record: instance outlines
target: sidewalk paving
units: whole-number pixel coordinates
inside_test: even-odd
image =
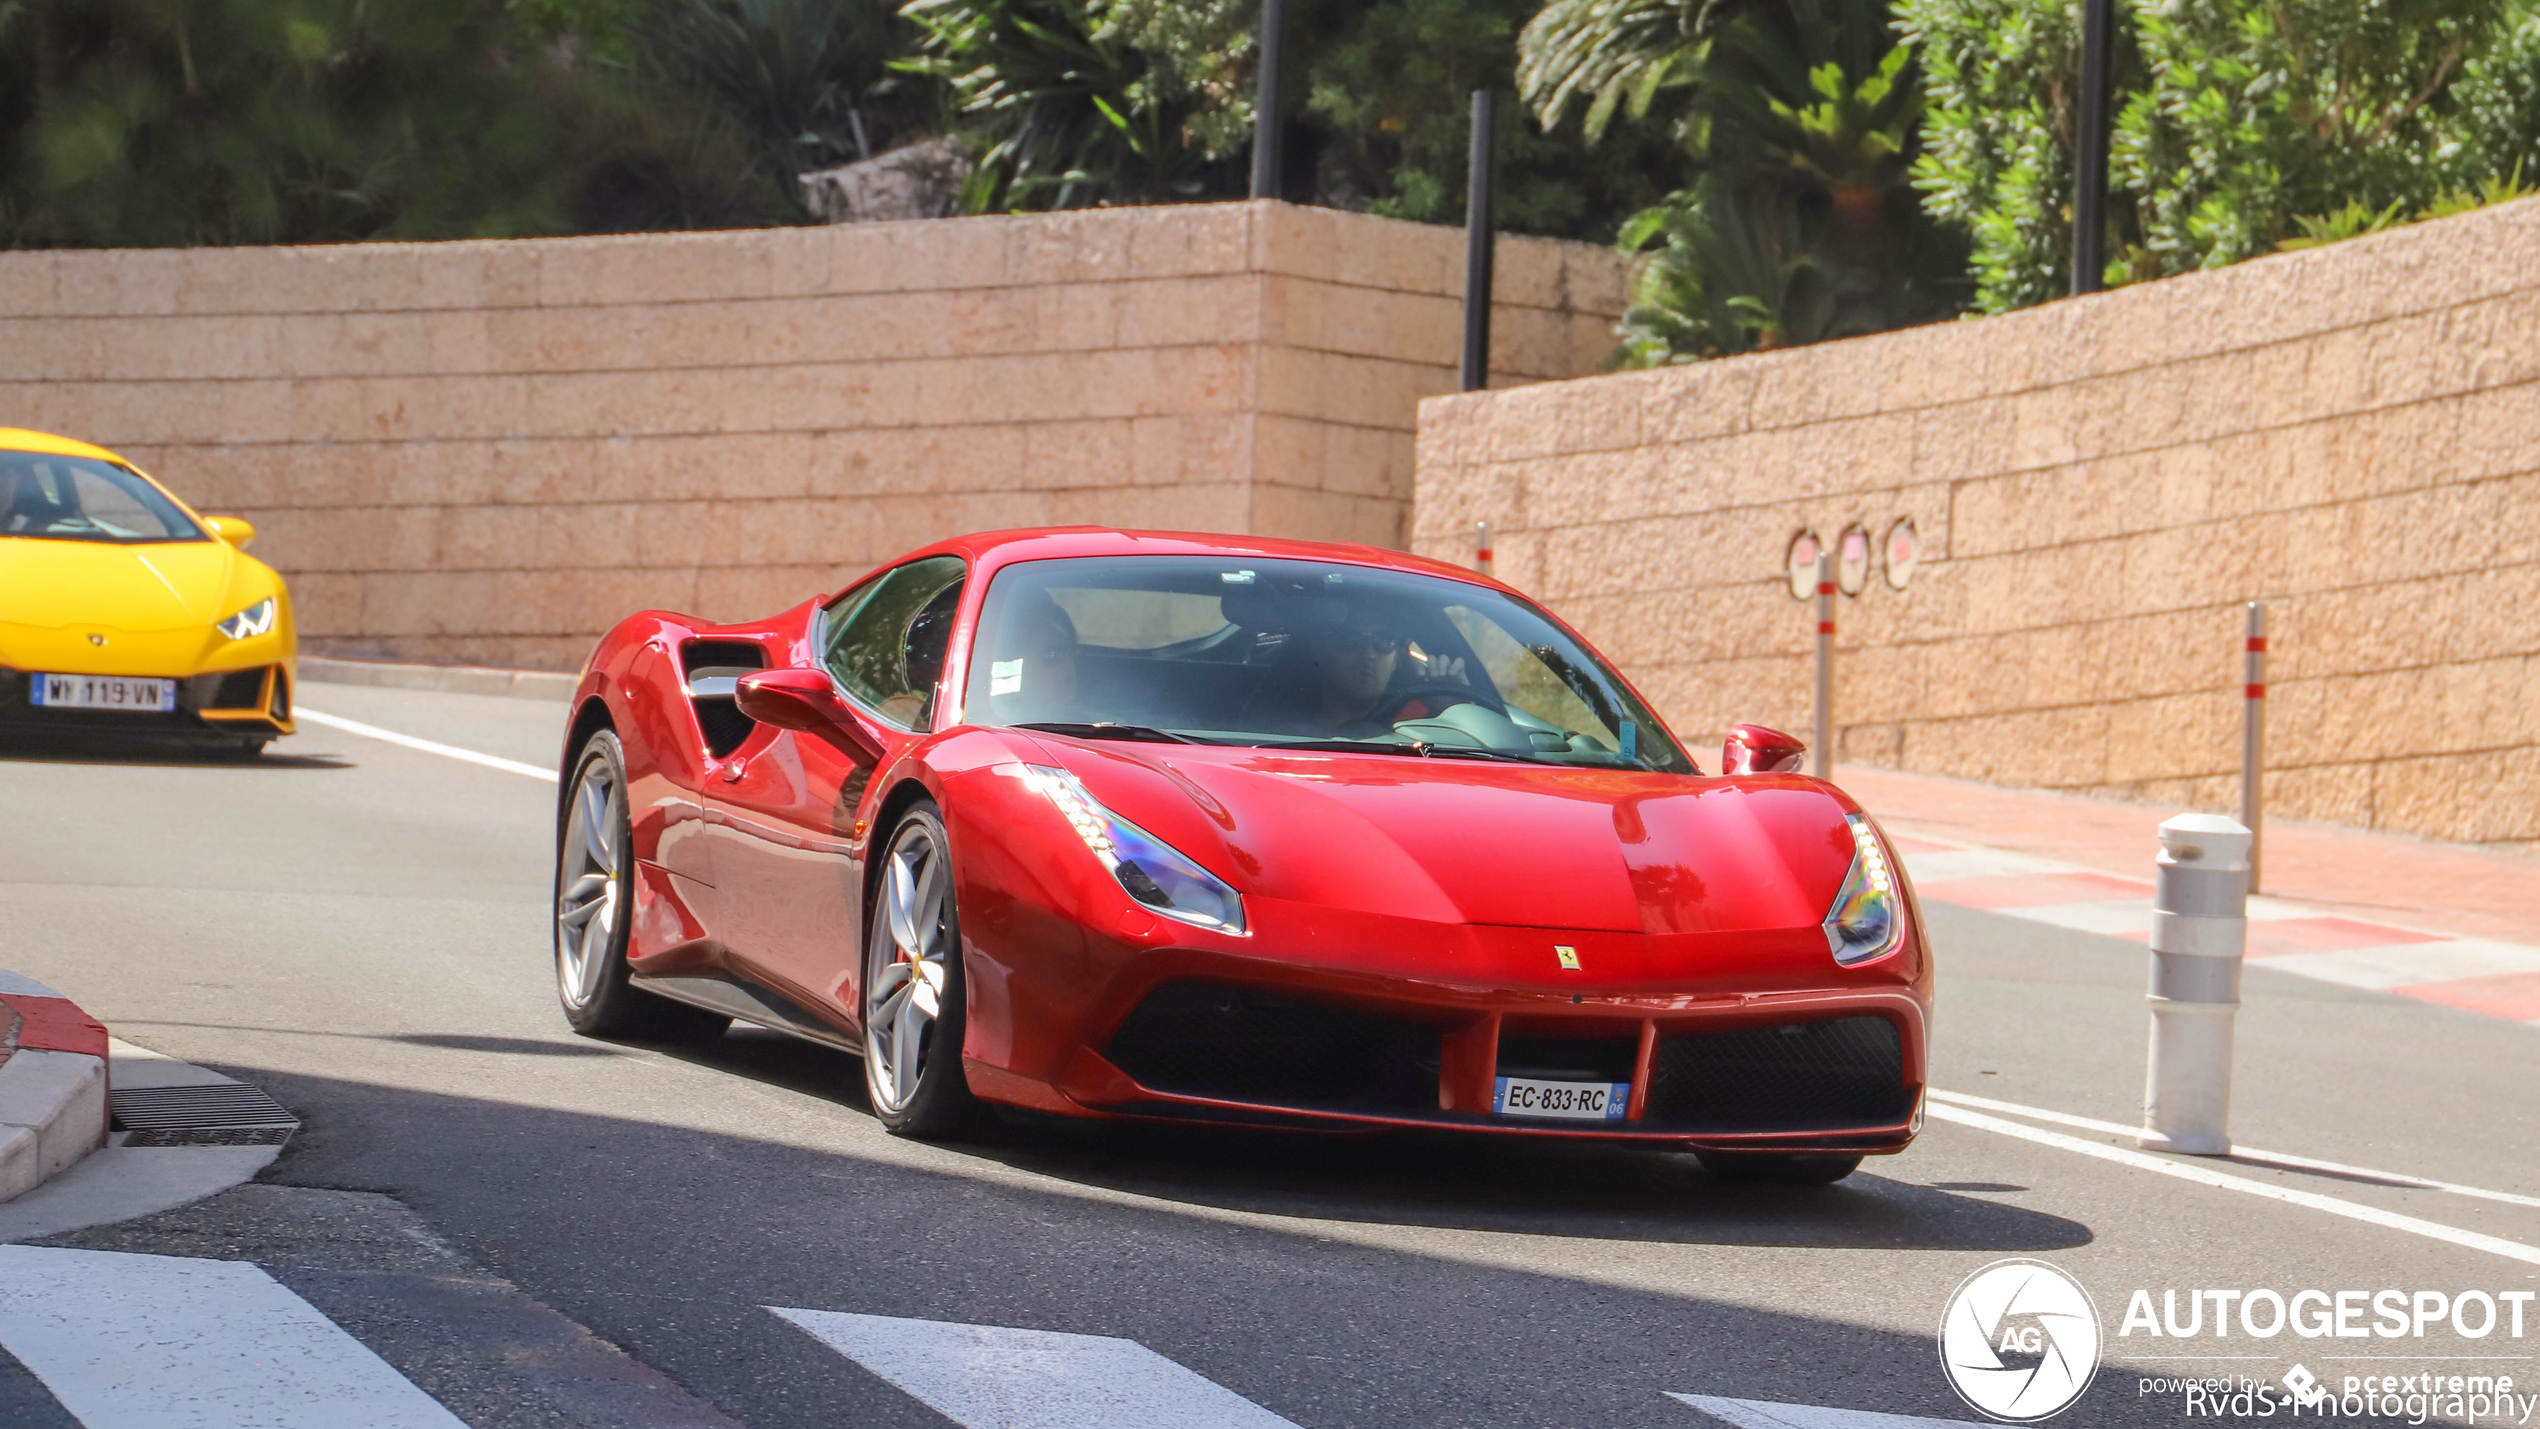
[[[2270,823],[2265,831],[2260,896],[2251,899],[2248,956],[2270,968],[2540,1026],[2540,937],[2530,912],[2540,905],[2540,859],[2311,824]],[[1879,819],[1897,845],[1921,897],[2139,941],[2148,939],[2158,825],[2179,809],[2104,801],[1855,766],[1837,768],[1834,781]]]

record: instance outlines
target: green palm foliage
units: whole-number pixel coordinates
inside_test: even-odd
[[[788,187],[797,173],[866,158],[919,131],[932,119],[927,89],[891,67],[916,42],[918,31],[898,15],[895,0],[667,0],[635,32],[635,49],[652,74],[704,97],[745,135],[773,176]]]
[[[1548,125],[1584,100],[1583,128],[1593,137],[1620,115],[1637,123],[1665,122],[1699,173],[1696,182],[1624,226],[1620,245],[1629,252],[1649,251],[1616,361],[1632,365],[1687,361],[1925,322],[1954,311],[1959,253],[1919,212],[1906,185],[1923,104],[1915,51],[1890,30],[1883,0],[1551,0],[1521,37],[1520,89]]]
[[[1191,142],[1186,129],[1203,104],[1200,96],[1156,84],[1151,54],[1103,25],[1104,16],[1085,0],[912,0],[900,12],[925,32],[917,56],[900,66],[948,85],[958,121],[982,143],[982,152],[962,199],[971,212],[1184,199],[1233,190],[1241,159],[1215,156]]]

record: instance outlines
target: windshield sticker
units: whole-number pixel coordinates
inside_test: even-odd
[[[991,662],[991,697],[1018,693],[1022,690],[1024,658],[1017,658],[1012,660]]]
[[[1226,584],[1251,584],[1255,582],[1256,574],[1252,569],[1221,572],[1221,581]]]

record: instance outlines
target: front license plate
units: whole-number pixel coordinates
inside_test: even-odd
[[[176,681],[165,679],[38,673],[31,677],[30,702],[39,707],[62,709],[98,709],[155,712],[170,712],[176,708]]]
[[[1502,1076],[1497,1079],[1493,1110],[1497,1115],[1593,1121],[1618,1121],[1623,1118],[1630,1094],[1630,1084],[1539,1080]]]

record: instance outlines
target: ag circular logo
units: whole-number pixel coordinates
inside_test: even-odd
[[[2080,1283],[2051,1264],[2031,1259],[2006,1259],[1981,1268],[1960,1284],[1947,1304],[1938,1336],[1943,1370],[1956,1392],[1973,1408],[1994,1419],[2023,1424],[2048,1419],[2077,1401],[2093,1379],[2101,1356],[2101,1326],[2092,1301]]]

